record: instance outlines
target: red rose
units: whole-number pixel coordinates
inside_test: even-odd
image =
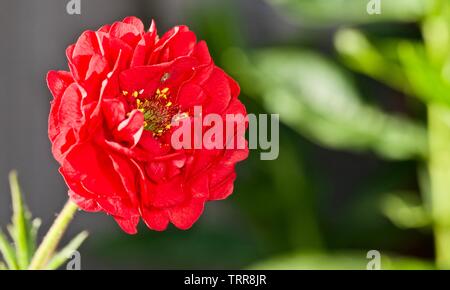
[[[176,26],[159,39],[154,22],[146,32],[141,21],[134,17],[129,17],[120,22],[104,26],[96,31],[85,31],[74,44],[69,46],[66,51],[70,71],[50,71],[47,76],[48,85],[54,97],[49,118],[49,137],[51,141],[53,155],[60,165],[60,171],[69,188],[69,196],[81,209],[94,212],[103,211],[112,216],[125,232],[133,234],[141,217],[149,228],[164,231],[170,222],[180,229],[189,229],[201,214],[206,201],[224,199],[232,193],[235,176],[235,164],[248,156],[248,148],[238,149],[175,149],[171,144],[171,136],[176,128],[171,125],[172,118],[177,115],[193,120],[193,106],[201,106],[203,114],[215,113],[225,118],[225,114],[246,114],[245,108],[238,99],[239,85],[213,63],[205,42],[197,42],[195,34],[185,26]],[[236,139],[244,138],[243,134],[236,133]]]

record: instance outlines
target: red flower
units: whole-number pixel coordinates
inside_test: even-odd
[[[201,106],[203,114],[215,113],[224,118],[226,114],[246,114],[245,108],[238,99],[239,85],[213,63],[205,42],[197,42],[195,34],[185,26],[176,26],[159,39],[154,22],[146,32],[141,21],[134,17],[129,17],[120,22],[104,26],[96,31],[85,31],[74,44],[69,46],[66,51],[70,71],[50,71],[47,76],[48,85],[54,97],[49,118],[49,137],[52,143],[53,155],[60,165],[60,171],[69,188],[69,196],[81,209],[94,212],[102,211],[112,216],[125,232],[133,234],[141,217],[149,228],[164,231],[170,222],[180,229],[189,229],[201,214],[207,201],[224,199],[232,193],[235,176],[235,164],[248,156],[248,148],[238,149],[175,149],[171,144],[171,136],[176,128],[171,126],[171,120],[176,115],[181,115],[193,121],[193,106]],[[244,138],[243,134],[236,133],[236,139]]]

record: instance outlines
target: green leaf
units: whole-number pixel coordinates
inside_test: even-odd
[[[281,121],[313,141],[322,145],[338,149],[357,150],[371,150],[383,157],[393,159],[404,159],[425,158],[427,154],[427,136],[424,126],[401,116],[386,114],[376,107],[362,102],[358,93],[349,78],[335,65],[321,56],[315,53],[296,50],[282,49],[267,49],[255,53],[250,56],[250,64],[253,68],[251,74],[240,77],[252,79],[243,81],[243,89],[247,90],[246,84],[259,85],[258,93],[262,95],[264,106],[271,113],[279,113]],[[242,71],[249,71],[249,68],[242,68]]]
[[[333,254],[299,253],[271,259],[250,266],[250,269],[261,270],[347,270],[365,270],[370,259],[368,259],[365,252],[340,252]],[[434,267],[430,262],[408,257],[399,257],[387,255],[381,252],[381,269],[386,270],[426,269],[433,269]]]
[[[437,64],[442,64],[449,61],[450,51],[450,5],[449,1],[443,0],[439,0],[435,6],[431,14],[423,21],[422,26],[423,38],[427,49],[427,53],[432,63]]]
[[[427,103],[436,102],[447,105],[450,105],[450,80],[444,79],[443,74],[438,67],[433,65],[429,60],[423,46],[419,44],[414,44],[407,42],[403,42],[399,47],[399,55],[413,93]]]
[[[77,250],[85,240],[88,236],[88,232],[84,231],[79,234],[65,247],[60,251],[53,256],[49,262],[46,267],[47,270],[53,270],[57,269],[62,265],[69,259],[73,252]]]
[[[30,256],[33,256],[36,250],[37,240],[37,235],[42,222],[41,223],[41,219],[37,218],[33,219],[30,226],[29,227],[29,238],[28,245],[30,253]]]
[[[335,36],[335,47],[344,63],[353,70],[371,77],[401,91],[408,90],[408,81],[402,67],[398,62],[398,41],[386,41],[380,44],[374,45],[369,40],[363,33],[355,29],[340,29]],[[393,54],[394,60],[388,57]]]
[[[392,193],[387,195],[383,198],[381,207],[383,212],[385,216],[389,218],[397,227],[406,229],[413,228],[422,228],[431,225],[431,217],[418,198],[415,198],[414,194],[410,192],[401,192],[397,193]]]
[[[0,229],[0,251],[2,254],[4,259],[8,266],[10,270],[15,270],[19,269],[17,264],[16,257],[13,247],[10,244],[6,237]]]
[[[12,237],[15,243],[17,259],[17,262],[20,269],[26,269],[29,263],[31,255],[30,256],[29,239],[29,226],[30,214],[26,208],[25,208],[20,187],[18,182],[17,173],[13,170],[9,175],[9,179],[12,198],[13,208],[13,218]]]
[[[366,11],[370,0],[278,0],[266,0],[267,2],[280,7],[292,20],[303,24],[326,25],[345,23],[366,23],[386,21],[396,21],[407,22],[421,19],[433,8],[434,0],[403,0],[387,1],[381,0],[381,14],[371,15]]]

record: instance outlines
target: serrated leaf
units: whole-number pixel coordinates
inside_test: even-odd
[[[73,252],[77,250],[85,240],[88,236],[88,232],[84,231],[79,234],[65,247],[60,251],[56,253],[53,257],[49,262],[46,267],[47,270],[53,270],[57,269],[62,265],[69,259]]]
[[[439,69],[431,64],[426,54],[425,49],[422,45],[404,42],[399,47],[399,55],[411,88],[415,95],[420,98],[426,103],[435,102],[447,105],[450,105],[450,81],[443,78],[443,76]]]
[[[308,138],[317,143],[333,148],[355,150],[370,150],[385,158],[394,159],[406,159],[425,158],[427,154],[427,135],[424,126],[404,117],[385,113],[376,107],[363,102],[354,86],[347,76],[334,64],[318,54],[298,50],[282,49],[267,49],[252,54],[250,58],[254,69],[252,78],[258,79],[253,82],[242,82],[262,85],[258,92],[262,95],[265,108],[271,113],[279,113],[281,121]]]
[[[37,242],[37,237],[39,229],[42,223],[41,220],[42,219],[36,218],[34,219],[33,219],[29,227],[30,238],[29,239],[29,244],[30,256],[33,256],[36,250]]]
[[[410,192],[398,193],[392,193],[385,196],[382,201],[381,207],[384,214],[388,219],[398,227],[406,229],[415,228],[422,228],[431,225],[431,217],[427,211],[422,204],[420,200],[414,198],[414,194]]]
[[[0,231],[0,252],[3,256],[4,260],[7,264],[9,269],[14,270],[20,269],[19,268],[17,264],[16,257],[16,256],[13,248],[1,230]]]
[[[12,171],[9,175],[9,179],[12,199],[13,209],[13,219],[12,236],[16,248],[17,262],[20,269],[27,269],[30,259],[29,236],[29,226],[30,214],[26,208],[25,208],[21,191],[16,172]]]
[[[362,32],[355,29],[341,29],[336,33],[334,41],[335,46],[343,62],[351,69],[380,81],[400,91],[406,91],[409,89],[407,79],[402,67],[398,62],[398,40],[394,40],[386,41],[381,44],[374,45]]]

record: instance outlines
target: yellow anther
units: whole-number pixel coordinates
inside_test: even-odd
[[[168,93],[169,92],[169,88],[165,87],[167,88],[165,88],[160,91],[164,94]]]
[[[122,91],[122,93],[124,96],[128,95],[128,91],[124,91],[126,90]]]
[[[140,95],[139,94],[137,91],[134,91],[132,94],[133,97],[136,98]]]
[[[172,104],[172,103],[170,100],[166,105],[166,107],[170,107]]]

